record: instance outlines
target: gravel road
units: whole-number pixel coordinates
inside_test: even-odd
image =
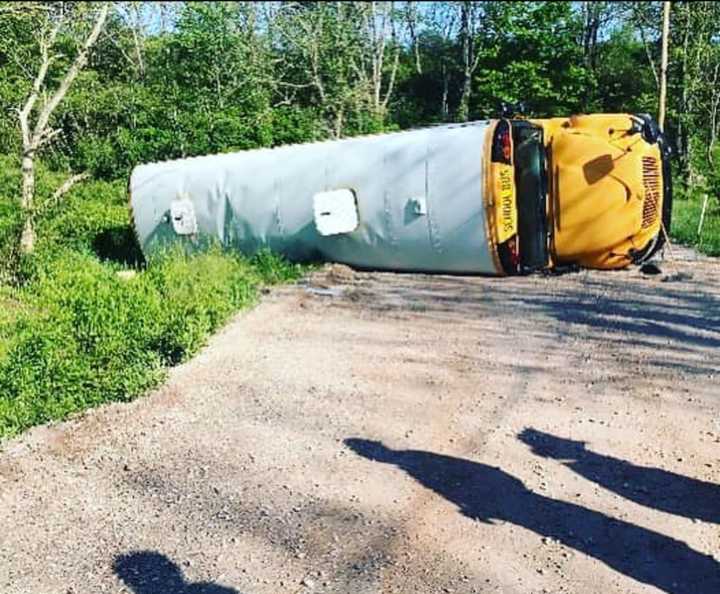
[[[65,423],[38,428],[0,446],[0,591],[4,594],[131,594],[463,593],[719,593],[720,581],[720,264],[680,250],[678,268],[692,278],[641,275],[638,270],[502,279],[356,273],[338,266],[325,268],[297,286],[271,290],[256,308],[235,318],[194,361],[174,369],[166,386],[135,402],[102,407]]]

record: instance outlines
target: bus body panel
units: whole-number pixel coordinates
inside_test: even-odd
[[[345,263],[359,268],[454,273],[501,274],[496,264],[495,247],[487,227],[486,140],[493,122],[482,121],[465,124],[446,125],[411,131],[178,160],[137,166],[130,179],[130,197],[136,232],[143,251],[148,255],[171,243],[180,242],[190,247],[203,245],[211,239],[249,255],[267,247],[295,261],[324,260]],[[335,189],[353,193],[356,203],[358,224],[354,230],[325,236],[319,232],[313,207]],[[183,217],[195,218],[189,223]]]

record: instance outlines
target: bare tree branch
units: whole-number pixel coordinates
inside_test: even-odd
[[[50,198],[45,202],[39,212],[44,212],[57,206],[61,200],[76,184],[89,178],[90,174],[86,172],[76,174],[72,175],[67,179],[58,187]]]
[[[19,112],[19,116],[24,146],[36,150],[37,147],[33,147],[33,135],[30,130],[29,117],[38,99],[50,66],[56,57],[49,54],[50,49],[54,44],[60,29],[62,25],[62,21],[58,21],[51,29],[46,38],[43,34],[39,42],[41,58],[41,63],[36,76],[33,82],[30,93],[23,108]]]
[[[634,6],[632,14],[634,19],[636,22],[650,68],[656,83],[656,87],[659,88],[660,84],[660,79],[657,67],[650,48],[650,45],[647,40],[645,27],[648,25],[642,13],[640,7],[636,7]]]
[[[51,115],[65,96],[70,87],[77,76],[87,63],[89,51],[97,40],[104,26],[110,7],[110,3],[105,3],[101,7],[92,30],[84,43],[57,89],[50,99],[43,107],[38,117],[35,127],[35,134],[40,135],[47,125]]]

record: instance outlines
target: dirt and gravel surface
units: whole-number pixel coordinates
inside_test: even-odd
[[[174,370],[165,387],[133,403],[105,406],[66,423],[36,429],[0,446],[0,592],[30,594],[126,592],[135,594],[430,593],[720,593],[720,264],[680,250],[678,267],[686,277],[644,276],[636,269],[617,273],[581,272],[562,276],[503,279],[357,273],[329,266],[297,286],[272,290],[254,310],[236,317],[196,359]]]

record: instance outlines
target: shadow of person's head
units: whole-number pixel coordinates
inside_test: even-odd
[[[113,565],[113,569],[116,575],[136,594],[238,594],[237,590],[210,583],[192,583],[185,580],[180,568],[166,556],[153,551],[139,551],[118,556]]]
[[[185,582],[180,568],[168,558],[160,553],[149,551],[142,551],[122,555],[116,558],[113,569],[118,577],[135,592],[139,594],[152,591],[162,594],[179,593],[185,589]]]
[[[400,456],[400,452],[395,451],[378,441],[358,438],[348,438],[344,440],[344,444],[361,456],[370,460],[386,463],[398,463]]]
[[[518,439],[530,447],[533,453],[543,457],[561,460],[575,460],[581,457],[587,453],[586,446],[586,442],[573,440],[562,438],[530,428],[527,428],[518,434]]]

